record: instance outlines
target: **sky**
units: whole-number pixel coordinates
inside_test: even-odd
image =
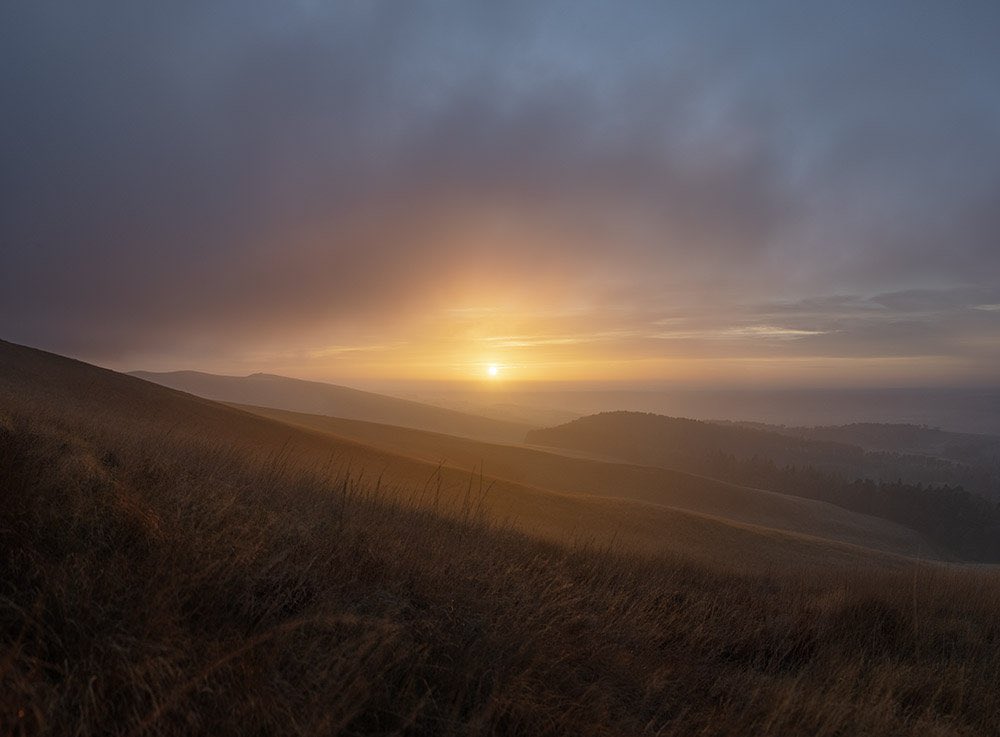
[[[1000,384],[1000,7],[994,2],[711,2],[457,2],[184,0],[168,3],[8,0],[0,15],[0,337],[120,369],[198,369],[238,375],[260,371],[361,385],[382,381],[618,383],[631,386],[952,386]]]

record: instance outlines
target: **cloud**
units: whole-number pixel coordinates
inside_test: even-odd
[[[879,340],[913,352],[919,340],[960,351],[945,335],[990,335],[971,308],[1000,300],[986,294],[1000,276],[996,206],[1000,136],[994,6],[972,2],[957,12],[921,3],[883,2],[849,10],[816,3],[630,4],[627,9],[594,2],[247,3],[223,0],[139,8],[130,3],[9,3],[1,10],[0,95],[15,102],[0,120],[0,331],[5,337],[113,363],[167,354],[199,361],[229,355],[303,354],[421,341],[456,309],[531,312],[510,340],[552,346],[586,340],[586,329],[562,330],[556,313],[582,306],[595,336],[611,332],[622,349],[643,354],[660,349],[647,322],[677,314],[692,322],[691,336],[763,340],[847,352],[872,351]]]

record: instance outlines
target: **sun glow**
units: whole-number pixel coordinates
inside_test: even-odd
[[[500,372],[500,367],[495,364],[491,364],[487,366],[486,372],[488,376],[492,378],[496,378]]]

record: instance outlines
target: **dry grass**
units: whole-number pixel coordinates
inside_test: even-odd
[[[0,407],[27,417],[65,423],[72,415],[81,419],[67,432],[85,435],[103,427],[137,439],[146,439],[144,453],[156,455],[162,437],[200,442],[209,437],[217,445],[237,448],[242,457],[281,457],[287,467],[315,468],[328,464],[335,455],[337,467],[358,474],[364,484],[377,477],[403,491],[407,499],[429,486],[442,504],[461,505],[467,493],[470,469],[485,460],[491,492],[484,502],[493,519],[515,523],[521,530],[561,543],[569,539],[612,541],[635,552],[679,556],[711,566],[753,571],[841,567],[848,565],[905,566],[911,561],[887,551],[901,552],[884,522],[864,517],[860,526],[844,518],[844,510],[815,502],[802,504],[783,498],[804,517],[822,520],[824,535],[807,535],[789,530],[768,529],[722,516],[738,516],[731,505],[711,504],[718,516],[620,497],[632,487],[627,467],[602,463],[602,468],[565,466],[559,457],[530,451],[505,458],[503,454],[524,449],[478,443],[462,449],[458,438],[415,432],[421,443],[408,436],[402,447],[387,448],[365,436],[354,442],[322,427],[304,427],[275,421],[72,360],[0,341]],[[710,491],[718,482],[685,489],[669,475],[648,490],[678,502],[681,492],[689,501],[694,490],[718,500]],[[421,445],[428,439],[440,446],[440,455],[428,455]],[[844,544],[866,530],[862,546]],[[392,437],[404,430],[378,425]],[[797,520],[783,513],[783,521],[794,526]],[[537,485],[556,482],[559,491]],[[587,490],[620,498],[588,495]],[[615,489],[615,478],[622,478],[621,489]],[[497,470],[514,478],[497,477]],[[904,545],[901,551],[916,552]]]
[[[698,551],[699,558],[711,560],[720,549],[741,549],[758,563],[765,561],[759,542],[761,527],[788,533],[777,556],[804,558],[788,549],[803,538],[859,546],[896,555],[926,558],[940,556],[921,536],[909,528],[819,501],[738,486],[702,476],[661,468],[565,456],[519,445],[501,445],[399,427],[257,407],[241,407],[247,411],[292,426],[319,432],[330,438],[343,437],[400,457],[442,464],[466,474],[470,468],[485,467],[498,492],[490,502],[495,511],[535,530],[540,514],[538,494],[531,500],[517,486],[575,496],[592,495],[588,505],[601,507],[600,514],[608,521],[629,507],[638,511],[627,524],[618,523],[618,531],[632,542],[645,541],[645,550],[694,555],[699,547],[698,540],[716,536],[725,538]],[[426,477],[426,470],[407,479],[402,464],[394,464],[387,473],[408,485]],[[553,525],[573,514],[573,509],[552,510]],[[740,540],[740,528],[753,527],[749,543]],[[820,558],[834,557],[827,543]],[[580,526],[595,532],[602,526],[592,523]],[[680,544],[673,545],[665,539],[667,531]],[[705,522],[728,522],[726,529]],[[517,514],[521,509],[534,507],[528,515]],[[648,529],[639,520],[650,520]],[[502,502],[517,499],[517,505]]]
[[[454,505],[416,507],[401,503],[411,492],[352,481],[334,458],[328,467],[303,468],[293,449],[262,454],[260,447],[208,440],[192,421],[161,428],[108,403],[105,414],[6,394],[0,410],[0,734],[226,734],[825,735],[992,735],[1000,708],[1000,579],[994,571],[924,566],[902,570],[831,569],[822,575],[735,572],[701,566],[679,557],[643,556],[582,545],[560,546],[497,527],[481,514],[475,492]]]

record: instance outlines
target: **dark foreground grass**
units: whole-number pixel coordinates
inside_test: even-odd
[[[923,566],[902,572],[833,569],[817,575],[711,571],[679,560],[650,559],[581,545],[555,546],[492,525],[469,505],[454,510],[418,508],[398,502],[399,493],[352,480],[332,468],[299,469],[291,451],[263,458],[252,448],[217,447],[172,428],[157,432],[53,409],[0,415],[0,735],[392,735],[965,735],[996,734],[1000,703],[1000,578],[992,571]]]

